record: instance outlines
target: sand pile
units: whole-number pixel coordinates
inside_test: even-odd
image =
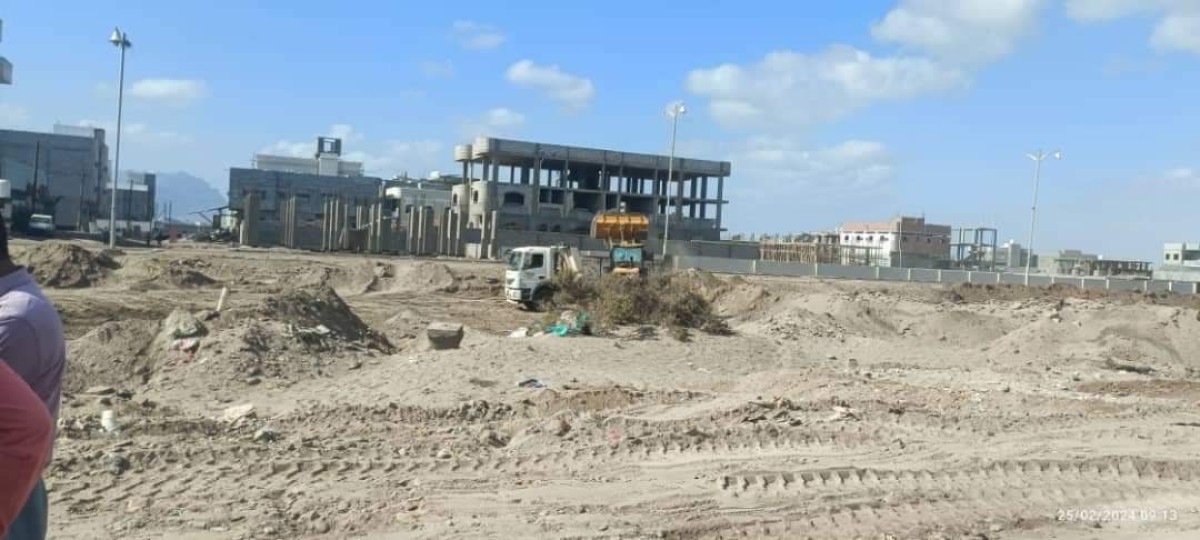
[[[93,252],[73,244],[44,242],[33,247],[14,254],[17,263],[26,266],[39,284],[48,288],[79,288],[94,285],[119,266],[108,254]]]
[[[393,290],[397,291],[454,293],[460,290],[460,278],[446,265],[442,263],[422,261],[411,265],[407,265],[399,269],[394,278]]]
[[[162,261],[150,259],[144,259],[123,266],[119,274],[123,280],[132,281],[131,287],[139,290],[160,289],[174,289],[207,288],[217,285],[218,281],[210,277],[204,272],[212,267],[208,261],[197,259],[175,259],[168,261]]]
[[[345,343],[360,345],[371,349],[388,352],[393,348],[386,338],[374,331],[359,318],[333,289],[327,286],[294,289],[267,297],[258,308],[258,314],[265,319],[284,324],[288,333],[301,342],[315,350],[328,350]]]
[[[133,384],[137,385],[144,384],[154,372],[156,364],[152,348],[159,326],[155,321],[135,320],[122,320],[103,323],[83,336],[68,343],[68,354],[69,364],[66,375],[65,387],[68,391],[77,392],[96,385],[122,386]]]

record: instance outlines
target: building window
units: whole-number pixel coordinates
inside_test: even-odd
[[[850,235],[845,235],[844,240],[845,241],[850,241]]]

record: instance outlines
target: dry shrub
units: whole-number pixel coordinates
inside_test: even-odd
[[[612,274],[601,276],[556,277],[551,286],[553,293],[549,305],[557,309],[573,309],[589,313],[592,320],[602,327],[630,325],[656,325],[668,328],[676,338],[687,339],[690,330],[698,330],[709,334],[726,335],[732,332],[725,320],[717,314],[709,298],[704,294],[701,285],[692,276],[681,274],[664,274],[639,279]]]

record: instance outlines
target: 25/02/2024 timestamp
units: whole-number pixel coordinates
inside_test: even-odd
[[[1057,521],[1076,522],[1122,522],[1177,521],[1179,513],[1177,509],[1165,508],[1061,508],[1057,510],[1056,517]]]

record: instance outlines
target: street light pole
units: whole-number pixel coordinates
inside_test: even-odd
[[[1029,236],[1029,244],[1027,247],[1024,281],[1025,286],[1029,285],[1033,248],[1037,219],[1037,204],[1040,181],[1040,172],[1042,161],[1049,157],[1056,159],[1061,159],[1061,151],[1056,150],[1052,154],[1048,154],[1039,149],[1035,154],[1028,154],[1028,157],[1035,162],[1035,181],[1031,211],[1031,222]]]
[[[668,106],[667,113],[672,118],[672,125],[669,149],[668,178],[665,184],[666,190],[666,202],[662,254],[665,260],[667,254],[667,250],[669,235],[671,209],[671,181],[673,180],[675,156],[675,148],[677,131],[677,127],[679,116],[686,113],[686,108],[683,102],[675,102]]]
[[[118,113],[117,117],[114,168],[111,172],[110,211],[108,232],[109,238],[109,248],[116,248],[116,230],[117,200],[119,169],[119,164],[121,144],[121,133],[123,109],[123,88],[126,50],[132,46],[126,34],[116,27],[110,38],[110,43],[120,49],[120,62],[118,96]]]

